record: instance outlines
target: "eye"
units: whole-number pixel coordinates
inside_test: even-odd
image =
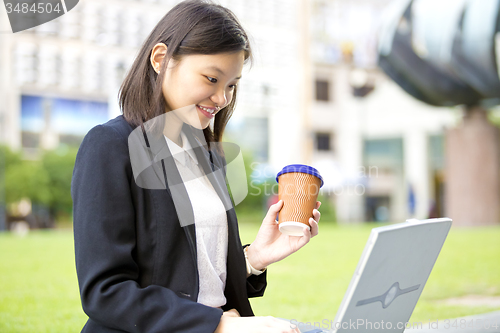
[[[217,79],[212,77],[207,76],[207,79],[212,83],[217,83]]]
[[[237,84],[232,84],[234,85],[230,85],[229,88],[234,89],[236,88]]]

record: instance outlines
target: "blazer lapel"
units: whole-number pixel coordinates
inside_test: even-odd
[[[166,189],[165,179],[161,170],[155,162],[155,157],[162,149],[158,140],[148,133],[147,137],[144,133],[141,127],[137,127],[130,134],[128,138],[129,153],[135,182],[139,187],[147,189]]]
[[[159,135],[155,135],[152,133],[146,133],[151,151],[151,161],[154,172],[158,180],[168,192],[173,200],[180,225],[183,229],[187,237],[195,267],[197,272],[197,257],[196,234],[193,208],[186,189],[169,148],[163,134]],[[196,289],[196,294],[198,293],[198,289]]]

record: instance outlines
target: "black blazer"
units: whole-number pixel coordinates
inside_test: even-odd
[[[90,318],[81,332],[139,332],[143,333],[166,332],[214,332],[224,311],[197,303],[199,280],[197,264],[195,223],[182,226],[175,208],[184,205],[183,211],[193,211],[184,186],[177,194],[170,192],[171,174],[179,175],[165,140],[152,142],[150,136],[144,136],[141,144],[149,151],[152,165],[138,177],[134,177],[129,152],[129,137],[133,129],[121,115],[104,124],[92,128],[85,137],[78,152],[72,179],[72,188],[76,266],[83,310]],[[227,210],[228,234],[227,277],[225,289],[226,304],[222,310],[237,309],[242,316],[253,316],[248,298],[262,296],[266,287],[266,272],[246,278],[246,266],[234,208]],[[195,151],[199,163],[214,170],[224,170],[225,158],[213,152],[199,147]],[[147,189],[136,184],[144,174],[148,180],[154,175],[160,178],[164,185],[156,189]],[[217,192],[227,191],[225,180],[214,172],[209,178]],[[186,131],[189,141],[195,148],[195,137]],[[184,125],[183,130],[191,127]]]

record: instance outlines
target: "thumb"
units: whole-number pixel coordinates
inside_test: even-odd
[[[270,206],[265,218],[264,217],[264,222],[270,224],[275,225],[276,217],[277,213],[280,211],[283,206],[283,200],[279,200],[277,203]]]
[[[235,309],[234,308],[230,310],[223,313],[224,316],[233,317],[240,317],[240,316],[239,312]]]

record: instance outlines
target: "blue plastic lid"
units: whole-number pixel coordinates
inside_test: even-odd
[[[324,182],[321,176],[318,171],[318,170],[313,167],[307,165],[299,164],[293,164],[286,166],[278,173],[276,177],[276,181],[279,182],[278,180],[279,176],[285,173],[296,172],[305,173],[310,174],[315,176],[321,180],[321,183],[320,188],[323,186]]]

